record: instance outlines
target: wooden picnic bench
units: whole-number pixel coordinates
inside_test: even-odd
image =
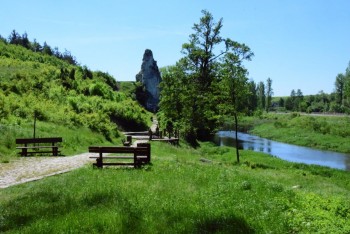
[[[21,150],[20,155],[22,156],[26,156],[34,154],[50,154],[54,156],[58,156],[60,152],[58,143],[62,141],[62,137],[53,137],[49,138],[22,138],[16,139],[16,144],[22,146],[18,146],[15,148]]]
[[[99,168],[103,168],[103,165],[112,165],[129,166],[133,166],[134,168],[138,168],[145,164],[149,163],[151,159],[150,143],[139,143],[136,147],[116,146],[89,146],[89,153],[98,153],[98,156],[90,156],[90,158],[96,158],[96,163],[93,163],[93,166],[97,166]],[[106,153],[111,154],[119,154],[117,155],[102,155]],[[113,163],[110,161],[114,159]]]

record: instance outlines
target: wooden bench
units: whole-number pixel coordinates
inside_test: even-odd
[[[58,156],[60,152],[58,143],[62,141],[62,137],[54,137],[50,138],[22,138],[16,139],[16,144],[19,145],[23,145],[15,148],[21,150],[20,155],[22,156],[26,156],[34,154],[50,154],[54,156]]]
[[[128,135],[126,140],[127,141],[123,140],[123,145],[126,146],[130,146],[132,143],[132,136],[130,135]]]
[[[89,146],[89,153],[98,153],[100,156],[92,156],[89,158],[96,158],[96,163],[93,163],[93,166],[97,166],[99,168],[103,168],[103,165],[112,165],[129,166],[133,166],[134,168],[138,168],[145,164],[149,163],[151,159],[150,143],[140,143],[135,147],[126,147],[120,146],[116,147],[110,146]],[[104,153],[122,154],[124,155],[108,156],[104,156]],[[114,163],[109,160],[113,160],[114,158]],[[120,160],[124,160],[121,162]],[[117,162],[115,160],[119,161]]]

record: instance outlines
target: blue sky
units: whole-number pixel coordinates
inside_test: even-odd
[[[145,49],[151,49],[159,67],[173,65],[182,57],[181,50],[182,44],[188,42],[189,35],[193,32],[192,27],[202,17],[201,10],[205,9],[211,12],[216,21],[223,17],[222,36],[248,45],[255,55],[251,61],[244,64],[248,69],[250,78],[256,82],[265,81],[269,76],[273,82],[274,96],[289,96],[292,89],[300,89],[305,94],[315,94],[322,90],[327,93],[333,92],[336,74],[344,72],[350,60],[350,0],[248,0],[244,1],[226,0],[154,0],[150,1],[132,0],[59,0],[1,0],[0,35],[7,38],[14,28],[20,34],[27,33],[31,41],[35,38],[41,45],[45,41],[52,47],[58,47],[62,53],[65,48],[73,54],[81,65],[85,65],[94,70],[99,70],[110,73],[119,81],[133,81],[141,66],[142,58]]]

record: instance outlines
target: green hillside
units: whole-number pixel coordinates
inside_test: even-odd
[[[75,138],[85,138],[78,132],[89,131],[98,138],[101,134],[105,140],[113,142],[118,138],[120,130],[138,130],[147,128],[147,122],[150,118],[148,113],[135,101],[127,94],[118,90],[117,81],[107,73],[89,70],[86,66],[73,65],[62,59],[42,53],[34,52],[21,46],[9,44],[0,40],[0,132],[3,137],[0,141],[0,155],[14,155],[14,141],[15,137],[29,137],[33,135],[32,125],[35,112],[38,120],[38,136],[51,136],[60,134],[70,136],[76,134]],[[80,144],[85,145],[87,139],[78,139],[79,144],[74,147],[78,149]],[[74,153],[74,149],[68,146],[67,150]],[[69,130],[75,133],[68,134]]]

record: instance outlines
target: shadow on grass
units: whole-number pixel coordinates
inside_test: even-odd
[[[245,233],[243,234],[255,233],[254,229],[251,228],[244,219],[232,216],[228,217],[226,217],[203,220],[197,224],[197,232],[200,233]]]

